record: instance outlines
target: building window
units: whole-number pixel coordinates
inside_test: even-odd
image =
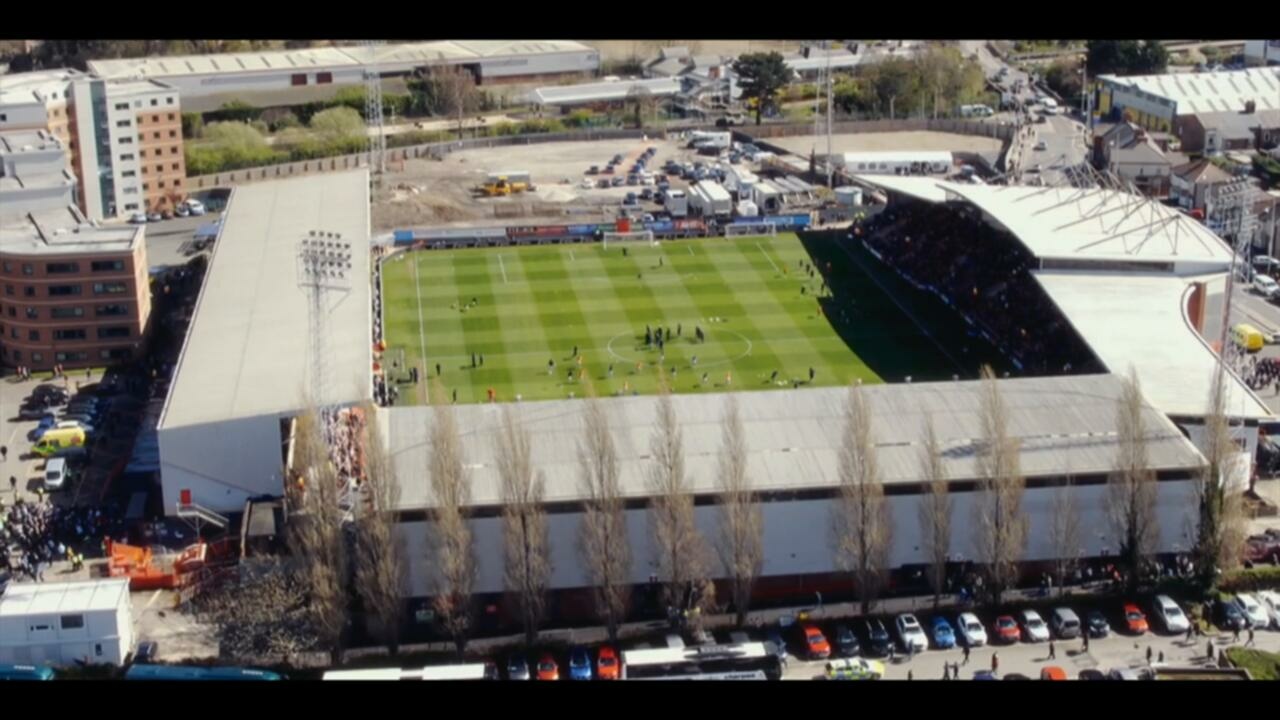
[[[33,362],[43,362],[43,354],[38,352],[32,352],[32,358]]]
[[[86,340],[87,334],[84,329],[63,329],[53,331],[53,336],[55,340]]]
[[[38,330],[28,330],[28,340],[32,342],[38,342],[40,339],[40,335]]]
[[[317,73],[316,80],[317,84],[327,84],[332,83],[332,73],[328,72]]]
[[[53,285],[48,287],[48,292],[49,296],[60,296],[81,295],[81,285]]]
[[[158,189],[159,188],[164,188],[165,186],[165,180],[161,180],[157,182]]]
[[[0,122],[6,122],[7,120],[7,114],[1,113],[0,114]]]
[[[12,285],[6,284],[5,287],[5,294],[9,296],[14,296],[14,289]]]
[[[16,317],[16,311],[14,306],[10,305],[7,309],[7,312],[10,317]]]
[[[153,97],[150,101],[150,105],[154,107],[158,105],[158,100],[154,98]]]
[[[114,327],[110,327],[98,328],[97,335],[99,339],[120,338],[125,338],[129,337],[130,331],[127,326],[118,326]]]
[[[130,105],[126,102],[127,103],[119,103],[115,104],[115,110],[128,110]]]
[[[169,137],[172,138],[176,138],[176,131],[174,130],[170,130],[169,133]]]
[[[60,618],[60,625],[62,630],[85,628],[84,615],[78,614],[71,615],[62,615]]]
[[[129,203],[125,205],[125,210],[129,211],[133,211],[138,209],[138,205],[135,203]]]
[[[95,295],[108,294],[119,294],[127,292],[127,287],[126,283],[117,282],[113,283],[93,283],[93,291]]]
[[[156,164],[155,168],[156,173],[163,172],[164,168],[162,164]]]
[[[86,360],[88,356],[87,352],[59,352],[55,354],[55,361],[58,362],[79,361]]]
[[[180,186],[181,184],[181,180],[179,179],[174,179],[173,181],[173,185],[175,188]]]
[[[149,190],[149,183],[143,183],[141,188],[145,191]],[[130,190],[136,193],[136,188],[126,188],[125,191],[126,194],[130,194]]]
[[[22,275],[30,276],[34,274],[34,270],[33,265],[28,263],[24,263],[22,267]]]
[[[136,171],[132,170],[126,170],[121,173],[122,177],[129,178],[136,176]]]
[[[140,149],[139,152],[139,157],[141,157],[145,158],[146,156],[146,150],[144,149]]]
[[[137,194],[138,191],[136,186],[130,186],[123,188],[123,194]],[[146,190],[146,186],[144,183],[143,189]]]
[[[122,137],[117,141],[121,144],[131,144],[133,141],[131,137]]]
[[[109,261],[92,261],[91,268],[93,272],[124,271],[124,262],[121,260],[111,260]]]
[[[159,139],[161,136],[160,132],[157,131],[153,133],[153,139]]]
[[[173,163],[171,169],[175,171],[179,170],[180,168],[180,164],[178,163]]]
[[[172,148],[171,146],[171,154],[178,154],[179,151],[177,146],[173,146]]]
[[[29,297],[34,297],[36,293],[35,292],[35,286],[24,286],[24,296]]]
[[[99,317],[116,316],[128,315],[128,306],[120,304],[109,304],[107,305],[100,305],[96,307],[95,315]]]
[[[77,307],[56,307],[51,309],[51,317],[54,319],[63,319],[78,318],[83,316],[83,307],[75,306]]]
[[[6,273],[12,273],[12,263],[7,261],[3,262],[3,271]],[[175,164],[175,169],[177,167]]]
[[[176,117],[174,113],[169,113],[167,117],[168,121],[173,121],[177,118]]]
[[[72,262],[59,262],[57,263],[51,262],[46,264],[46,273],[53,274],[74,273],[79,271],[78,263]]]
[[[128,348],[114,348],[112,349],[105,349],[100,351],[100,358],[104,360],[128,360],[131,356],[131,350]]]
[[[28,319],[38,319],[38,312],[36,308],[27,306],[25,309],[25,314]]]
[[[154,123],[158,123],[159,121],[159,115],[153,115],[152,118],[152,122]],[[172,119],[172,118],[173,117],[169,118]]]
[[[303,74],[293,74],[291,77],[291,85],[295,86],[306,85],[307,83],[307,76],[304,72]]]
[[[120,161],[125,162],[133,161],[136,157],[132,154],[125,153],[120,155]]]
[[[127,120],[121,120],[116,122],[116,127],[120,128],[127,127],[131,126],[131,121],[126,119]]]
[[[166,97],[166,104],[169,105],[173,105],[175,101],[173,97]]]
[[[12,339],[17,340],[19,336],[16,328],[12,327],[10,329],[10,335]]]

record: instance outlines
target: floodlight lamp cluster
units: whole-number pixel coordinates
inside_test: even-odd
[[[352,250],[350,242],[343,240],[340,233],[313,230],[301,241],[300,256],[303,273],[317,280],[336,280],[345,279],[352,269]]]

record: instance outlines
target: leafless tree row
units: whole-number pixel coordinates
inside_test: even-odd
[[[631,558],[617,452],[606,410],[600,399],[591,394],[585,401],[586,420],[583,437],[579,445],[580,484],[584,502],[580,541],[580,550],[589,581],[595,593],[597,610],[605,622],[610,641],[616,642],[620,625],[625,616],[629,602]]]
[[[871,605],[878,595],[888,573],[888,554],[892,544],[892,522],[880,475],[871,425],[871,413],[859,385],[852,385],[848,391],[842,440],[838,449],[838,466],[840,485],[840,497],[834,508],[835,555],[839,565],[851,572],[863,614],[869,613]]]
[[[470,633],[473,614],[472,594],[476,573],[472,532],[467,517],[471,488],[464,465],[462,445],[453,408],[444,395],[444,391],[437,381],[433,390],[432,424],[430,432],[429,483],[434,499],[433,538],[428,544],[429,558],[437,569],[434,605],[440,621],[452,638],[459,654],[463,653]]]

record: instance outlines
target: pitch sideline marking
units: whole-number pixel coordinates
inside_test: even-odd
[[[425,332],[423,316],[421,290],[419,279],[418,264],[419,258],[415,258],[413,265],[414,269],[414,283],[417,296],[417,302],[419,325],[419,336],[420,342],[421,358],[423,365],[424,375],[427,375],[426,368],[428,362],[425,345]]]
[[[500,254],[496,257],[498,257],[502,274],[504,280],[504,284],[509,284],[509,283],[505,269],[505,265],[503,260],[503,256]]]
[[[755,242],[756,246],[764,255],[771,265],[775,271],[780,273],[781,271],[761,245],[759,242]]]

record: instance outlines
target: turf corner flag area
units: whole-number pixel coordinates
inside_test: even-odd
[[[834,242],[808,245],[792,234],[758,237],[706,238],[656,243],[579,244],[402,252],[387,259],[384,268],[384,320],[388,347],[410,367],[418,367],[423,383],[437,378],[457,403],[582,398],[589,382],[600,396],[656,393],[660,366],[677,393],[764,389],[883,381],[874,367],[900,365],[906,372],[949,377],[953,369],[930,340],[902,314],[849,253]],[[414,402],[419,392],[401,390],[402,402]]]

